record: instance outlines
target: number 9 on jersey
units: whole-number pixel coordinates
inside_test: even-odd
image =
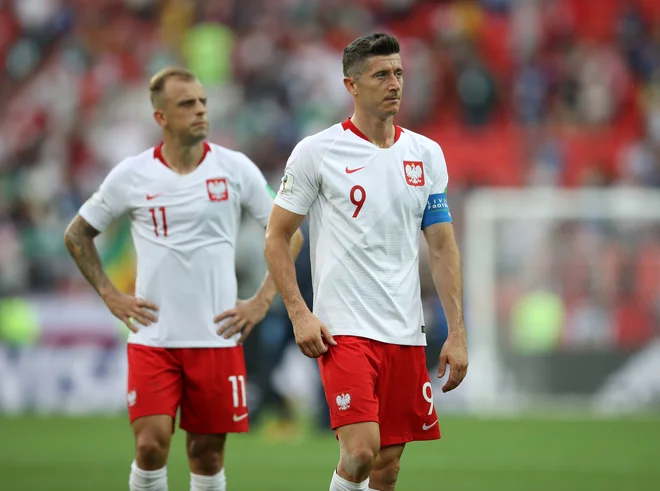
[[[366,200],[366,192],[364,188],[360,185],[356,185],[351,188],[350,193],[350,199],[352,203],[356,208],[352,216],[356,218],[360,212]]]

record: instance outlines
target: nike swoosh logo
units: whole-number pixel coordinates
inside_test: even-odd
[[[152,195],[148,194],[147,193],[146,198],[147,200],[151,200],[156,198],[160,196],[161,196],[162,193]]]
[[[428,430],[434,426],[438,423],[438,422],[437,418],[432,424],[428,425],[425,422],[422,427],[423,431],[427,431]]]
[[[365,168],[367,166],[363,166],[363,167],[356,168],[354,169],[350,169],[347,167],[346,166],[345,171],[348,175],[349,174],[356,172]]]
[[[248,413],[246,413],[239,416],[240,415],[233,414],[233,421],[235,422],[239,422],[248,417]]]

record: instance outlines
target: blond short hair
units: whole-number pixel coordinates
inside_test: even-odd
[[[197,78],[193,72],[181,67],[167,67],[169,68],[162,69],[151,78],[149,86],[150,96],[152,106],[157,107],[162,100],[161,98],[167,81],[171,78],[175,78],[184,81],[191,82],[197,80]]]

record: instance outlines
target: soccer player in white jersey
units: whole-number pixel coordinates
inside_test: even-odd
[[[111,312],[131,329],[128,341],[128,411],[136,442],[129,480],[130,491],[167,491],[166,463],[177,410],[181,409],[180,427],[187,432],[187,452],[191,472],[190,491],[223,491],[227,488],[224,470],[224,446],[227,433],[249,431],[242,341],[264,316],[276,294],[276,286],[268,275],[253,298],[238,302],[234,260],[237,234],[242,208],[266,227],[274,196],[260,171],[245,155],[204,141],[208,132],[205,89],[190,71],[171,67],[153,76],[150,87],[155,120],[162,129],[162,143],[136,156],[129,157],[112,169],[97,191],[81,208],[65,233],[65,244],[80,270],[102,298]],[[125,213],[130,218],[138,262],[135,296],[123,294],[114,287],[104,273],[93,239],[114,220]],[[295,257],[302,246],[302,235],[298,231],[290,249]]]
[[[304,355],[317,358],[331,417],[340,445],[340,460],[331,480],[330,491],[394,490],[404,447],[408,441],[440,439],[439,425],[425,361],[425,337],[418,266],[420,229],[428,242],[432,276],[449,322],[449,334],[441,352],[438,378],[450,367],[450,375],[442,391],[452,390],[460,384],[467,372],[466,334],[462,309],[462,277],[459,254],[446,198],[448,179],[446,164],[440,146],[428,138],[394,125],[393,117],[399,110],[403,85],[403,72],[397,39],[385,34],[375,34],[356,39],[343,52],[344,85],[354,99],[354,116],[300,142],[292,152],[266,229],[266,260],[293,322],[296,341]],[[297,285],[294,266],[289,250],[290,239],[305,215],[309,216],[314,296],[313,313],[306,307]]]

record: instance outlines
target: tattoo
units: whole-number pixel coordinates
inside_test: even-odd
[[[64,241],[66,247],[82,274],[87,280],[101,296],[114,287],[103,270],[101,261],[96,247],[94,243],[94,238],[100,233],[81,217],[78,214],[69,225],[65,233]]]

